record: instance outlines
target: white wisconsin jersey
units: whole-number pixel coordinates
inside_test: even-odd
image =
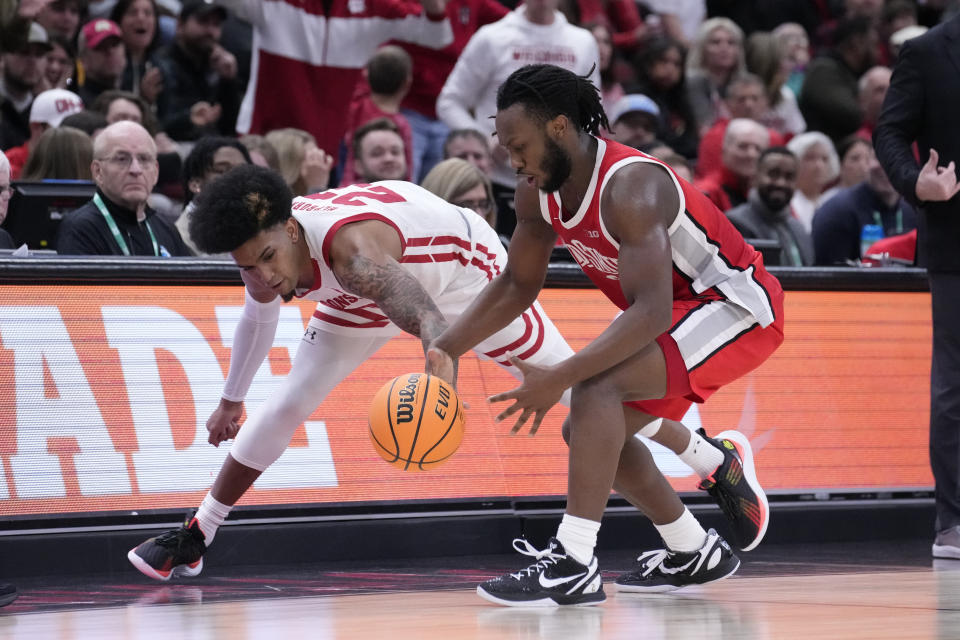
[[[402,239],[401,265],[415,277],[446,316],[457,316],[490,280],[501,272],[506,263],[506,253],[493,229],[473,211],[455,206],[412,183],[401,181],[383,181],[368,185],[354,185],[294,199],[291,213],[303,227],[314,266],[314,282],[309,289],[296,290],[297,297],[319,302],[314,316],[325,323],[325,328],[334,333],[394,335],[400,331],[372,301],[347,292],[341,286],[330,267],[329,250],[333,237],[344,224],[365,220],[381,220],[394,228]]]

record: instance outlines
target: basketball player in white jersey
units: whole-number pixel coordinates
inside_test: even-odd
[[[190,235],[204,253],[231,252],[247,287],[244,313],[235,333],[230,367],[220,405],[208,421],[209,442],[214,445],[237,436],[213,486],[190,523],[142,543],[127,554],[130,562],[146,576],[165,581],[176,575],[195,576],[202,570],[202,556],[231,508],[267,467],[282,454],[295,432],[333,388],[392,337],[404,332],[420,337],[425,349],[502,269],[507,258],[496,232],[473,211],[455,206],[409,182],[389,181],[331,190],[294,200],[280,176],[253,165],[238,167],[210,184],[199,198],[190,223]],[[255,373],[272,346],[281,302],[295,297],[318,301],[283,388],[254,410],[240,429],[244,398]],[[573,353],[538,303],[533,303],[521,316],[474,349],[482,359],[492,359],[520,377],[510,357],[546,365],[558,362]]]

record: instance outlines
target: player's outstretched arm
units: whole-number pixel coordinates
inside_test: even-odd
[[[517,224],[509,248],[507,265],[503,272],[491,281],[457,321],[437,339],[431,347],[455,359],[486,338],[505,327],[533,304],[544,283],[553,246],[556,242],[556,234],[540,215],[539,206],[539,195],[536,188],[521,181],[516,192],[516,206]]]
[[[230,367],[218,407],[208,419],[206,425],[209,433],[208,442],[216,447],[221,442],[234,438],[240,427],[244,399],[255,374],[272,347],[279,318],[280,299],[275,292],[258,281],[252,272],[240,271],[246,286],[244,310],[235,329],[231,351]]]
[[[344,225],[336,234],[329,250],[331,267],[339,283],[346,291],[374,301],[389,319],[403,330],[421,339],[425,354],[429,344],[447,327],[447,322],[431,297],[416,278],[399,264],[402,252],[400,239],[395,230],[386,223],[374,219]]]
[[[669,327],[672,308],[671,250],[667,228],[680,207],[677,192],[667,173],[654,165],[637,165],[626,167],[617,172],[605,189],[601,203],[603,222],[619,244],[618,265],[620,285],[630,306],[599,336],[576,354],[553,366],[538,366],[512,359],[513,364],[522,370],[523,382],[518,388],[489,397],[490,402],[514,401],[496,417],[498,421],[517,415],[511,433],[516,433],[532,418],[531,435],[536,432],[549,409],[558,402],[564,390],[614,367],[646,346]]]

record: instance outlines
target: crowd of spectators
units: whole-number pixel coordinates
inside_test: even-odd
[[[445,199],[476,210],[506,238],[512,233],[514,172],[493,134],[496,90],[502,80],[525,63],[550,62],[588,76],[600,90],[610,125],[607,137],[660,158],[709,196],[746,236],[777,243],[781,265],[858,264],[862,257],[861,228],[878,224],[887,238],[912,232],[918,216],[893,190],[874,156],[871,139],[890,80],[890,69],[902,44],[960,10],[953,0],[607,0],[527,0],[523,4],[494,0],[163,0],[5,0],[0,17],[0,185],[5,205],[10,199],[10,180],[92,180],[98,197],[63,219],[55,247],[60,253],[196,255],[187,233],[191,199],[212,179],[238,164],[255,163],[278,171],[296,194],[379,180],[412,180]],[[18,243],[4,231],[0,244]]]

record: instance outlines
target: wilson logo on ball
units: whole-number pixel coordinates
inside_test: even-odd
[[[450,458],[460,445],[463,437],[465,421],[462,404],[453,387],[442,379],[423,373],[412,373],[399,376],[386,383],[375,395],[369,413],[369,435],[377,453],[392,465],[404,470],[424,470],[435,467]]]
[[[397,405],[395,421],[399,424],[406,423],[413,420],[414,412],[414,403],[416,399],[416,392],[420,376],[417,374],[412,374],[408,376],[406,385],[397,391],[399,401]]]

